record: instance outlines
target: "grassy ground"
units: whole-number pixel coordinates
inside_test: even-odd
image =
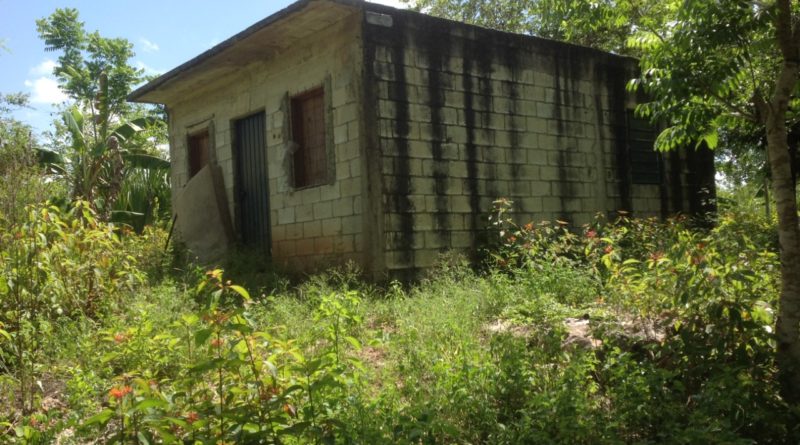
[[[177,274],[159,253],[164,234],[156,230],[124,242],[123,252],[138,259],[139,280],[94,313],[69,316],[40,312],[26,353],[16,361],[9,345],[3,355],[0,439],[14,443],[402,443],[518,444],[523,443],[790,443],[797,438],[796,411],[781,401],[774,378],[774,340],[770,332],[777,290],[775,256],[761,223],[732,215],[711,232],[698,232],[675,222],[631,221],[616,226],[597,223],[576,235],[556,226],[518,227],[506,220],[488,267],[477,273],[451,256],[415,286],[366,284],[353,267],[342,267],[292,283],[264,266],[233,259],[225,275],[184,268]],[[29,369],[31,405],[22,406],[20,369]],[[112,292],[116,281],[105,284]]]

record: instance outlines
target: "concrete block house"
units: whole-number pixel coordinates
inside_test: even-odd
[[[454,250],[467,253],[476,250],[492,201],[502,196],[513,200],[520,222],[563,219],[576,226],[589,221],[595,213],[625,210],[640,217],[702,210],[702,189],[713,189],[713,157],[694,150],[661,154],[652,150],[655,131],[632,115],[635,99],[624,86],[637,72],[636,60],[596,50],[529,36],[504,33],[356,0],[300,0],[132,92],[131,101],[164,104],[168,110],[173,200],[180,200],[181,192],[207,163],[221,172],[222,212],[229,213],[235,244],[253,249],[288,267],[306,270],[354,259],[375,276],[407,276],[432,265],[441,251]],[[174,209],[189,208],[177,218],[203,222],[209,215],[175,201]]]

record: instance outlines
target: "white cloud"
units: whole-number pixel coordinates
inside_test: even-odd
[[[51,77],[42,76],[32,80],[25,80],[24,85],[32,90],[32,94],[30,99],[32,103],[45,104],[51,104],[65,102],[69,97],[60,89],[57,81]]]
[[[38,66],[33,67],[29,70],[29,74],[35,76],[51,76],[56,65],[55,61],[51,59],[44,59]]]
[[[53,76],[53,70],[57,64],[53,59],[45,59],[37,65],[29,69],[29,75],[32,77],[24,81],[24,85],[30,89],[31,95],[30,101],[35,104],[51,104],[60,103],[68,100],[68,96],[60,89],[57,81]]]
[[[139,40],[142,46],[144,52],[156,52],[160,50],[159,46],[155,43],[145,38],[140,38]]]

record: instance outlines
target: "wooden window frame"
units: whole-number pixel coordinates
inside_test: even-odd
[[[332,122],[332,106],[330,94],[330,78],[328,77],[323,85],[316,86],[291,95],[287,93],[285,100],[286,118],[289,147],[289,164],[288,174],[290,187],[295,190],[299,190],[332,184],[335,180],[334,146]],[[298,105],[302,101],[312,97],[321,97],[322,101],[321,119],[322,137],[322,166],[318,177],[299,181],[299,163],[305,162],[307,154],[304,150],[302,138],[298,134],[298,123],[296,119],[300,119]],[[308,174],[307,170],[304,174]]]
[[[188,132],[186,138],[186,148],[187,157],[186,162],[188,179],[190,179],[206,166],[212,162],[212,133],[210,128],[208,126]],[[201,159],[202,165],[194,165],[197,164],[193,161],[195,154],[195,148],[197,146],[193,144],[193,141],[204,137],[206,140],[205,155],[205,159]]]

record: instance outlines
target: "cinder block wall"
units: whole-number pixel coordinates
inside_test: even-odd
[[[210,129],[214,157],[223,170],[227,196],[233,218],[235,213],[234,184],[235,165],[232,138],[235,119],[265,110],[268,159],[270,217],[273,261],[296,270],[322,267],[330,263],[340,263],[350,258],[360,260],[363,248],[361,195],[362,191],[359,121],[360,66],[362,54],[359,35],[360,14],[353,15],[294,45],[284,53],[266,60],[257,60],[234,75],[198,86],[196,93],[182,102],[170,105],[171,157],[173,161],[172,182],[174,188],[181,188],[188,181],[187,135],[205,126]],[[289,137],[286,98],[321,85],[327,85],[332,111],[326,117],[333,132],[335,167],[335,177],[329,184],[296,190],[290,184],[288,150]]]
[[[472,251],[480,245],[492,201],[502,196],[513,200],[519,222],[564,219],[577,226],[590,221],[596,212],[633,211],[638,216],[658,215],[684,204],[679,184],[638,185],[631,183],[626,110],[635,106],[624,87],[636,70],[635,60],[561,43],[491,31],[411,13],[372,7],[364,23],[366,100],[377,110],[370,138],[379,148],[380,194],[371,198],[383,212],[378,240],[384,250],[385,267],[390,271],[414,271],[432,265],[442,250]],[[663,177],[683,177],[681,158],[661,165]]]

